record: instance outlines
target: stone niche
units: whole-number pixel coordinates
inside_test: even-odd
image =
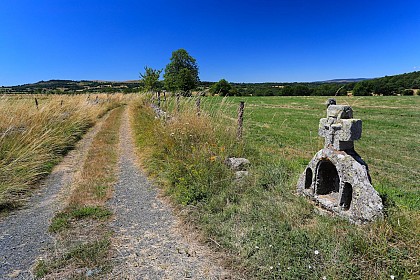
[[[353,111],[350,106],[340,105],[335,105],[335,100],[329,100],[330,104],[327,109],[327,118],[321,118],[319,125],[319,135],[325,138],[324,148],[319,151],[312,159],[299,179],[297,188],[298,193],[310,198],[323,208],[335,213],[349,220],[354,223],[360,224],[373,221],[379,218],[383,217],[383,206],[382,201],[378,193],[372,186],[367,164],[362,159],[354,149],[354,141],[361,138],[362,128],[362,121],[358,119],[353,119]]]

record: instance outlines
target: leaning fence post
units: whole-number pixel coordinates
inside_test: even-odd
[[[200,116],[201,112],[200,111],[201,99],[199,96],[196,102],[197,112],[197,116]]]
[[[238,122],[237,133],[237,139],[240,140],[242,139],[243,126],[243,122],[244,106],[244,101],[241,101],[238,110],[238,119],[237,124]]]
[[[35,99],[35,103],[37,111],[38,109],[38,101],[36,97]]]
[[[160,98],[160,91],[158,91],[157,93],[158,99],[157,97],[158,102],[157,106],[160,108],[161,99]]]

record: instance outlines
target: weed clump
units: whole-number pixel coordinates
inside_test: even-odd
[[[110,210],[100,206],[71,206],[73,207],[57,214],[53,218],[49,227],[49,232],[57,233],[64,230],[69,228],[72,221],[75,221],[83,219],[93,219],[100,220],[109,218],[113,214]]]

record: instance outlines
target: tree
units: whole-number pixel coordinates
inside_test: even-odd
[[[356,96],[367,96],[371,95],[373,91],[371,83],[368,81],[357,82],[353,89],[353,95]]]
[[[156,70],[145,66],[144,69],[145,69],[145,73],[144,74],[140,73],[141,82],[144,84],[144,87],[146,91],[156,91],[158,88],[159,82],[159,78],[162,71],[163,70]]]
[[[418,79],[415,79],[412,83],[411,87],[414,89],[420,89],[420,78],[416,78]]]
[[[231,91],[232,87],[229,82],[224,79],[221,79],[220,81],[216,83],[211,87],[210,92],[214,94],[217,94],[225,96],[229,95],[230,91]]]
[[[164,83],[167,90],[171,91],[175,91],[181,92],[186,95],[187,94],[198,85],[199,81],[198,72],[198,67],[194,58],[188,54],[188,52],[184,49],[178,49],[172,53],[171,62],[166,66],[164,76]]]

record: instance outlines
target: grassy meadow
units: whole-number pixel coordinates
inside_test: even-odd
[[[199,228],[203,235],[203,240],[212,244],[215,249],[227,254],[226,264],[250,279],[391,279],[413,279],[420,276],[418,261],[420,228],[419,209],[419,137],[420,98],[416,97],[337,97],[338,104],[350,104],[353,108],[355,117],[363,120],[362,139],[356,142],[356,149],[369,165],[374,187],[379,191],[385,202],[385,219],[368,225],[356,226],[336,217],[320,214],[312,204],[305,199],[295,195],[297,178],[315,153],[323,146],[323,139],[317,136],[319,118],[326,116],[325,97],[209,97],[201,99],[202,113],[197,118],[194,98],[183,98],[179,114],[175,109],[175,101],[171,98],[161,106],[172,115],[171,119],[157,120],[145,101],[137,103],[133,108],[136,115],[134,126],[137,133],[137,142],[144,165],[150,174],[157,178],[171,197],[182,206],[181,214],[187,223]],[[229,156],[243,156],[251,160],[250,177],[239,182],[222,162]],[[245,101],[244,140],[238,142],[235,137],[236,118],[239,101]]]
[[[51,171],[54,165],[70,150],[86,131],[90,127],[95,123],[97,119],[119,104],[122,95],[109,95],[101,94],[96,96],[80,95],[4,95],[0,97],[0,211],[10,209],[19,206],[26,193],[42,178]]]
[[[369,166],[374,186],[382,195],[386,195],[401,207],[413,210],[420,210],[420,170],[416,167],[420,166],[420,99],[416,97],[337,97],[337,104],[343,104],[352,106],[354,113],[354,118],[362,119],[363,123],[362,139],[355,142],[355,148],[365,160]],[[224,114],[231,118],[236,118],[239,101],[245,101],[245,141],[256,147],[264,154],[269,157],[276,156],[293,160],[299,163],[297,171],[303,171],[307,163],[319,149],[323,147],[323,138],[318,136],[318,127],[319,119],[326,116],[325,97],[234,97],[224,104]],[[204,106],[210,107],[210,112],[217,112],[216,108],[221,102],[222,97],[205,98]]]

